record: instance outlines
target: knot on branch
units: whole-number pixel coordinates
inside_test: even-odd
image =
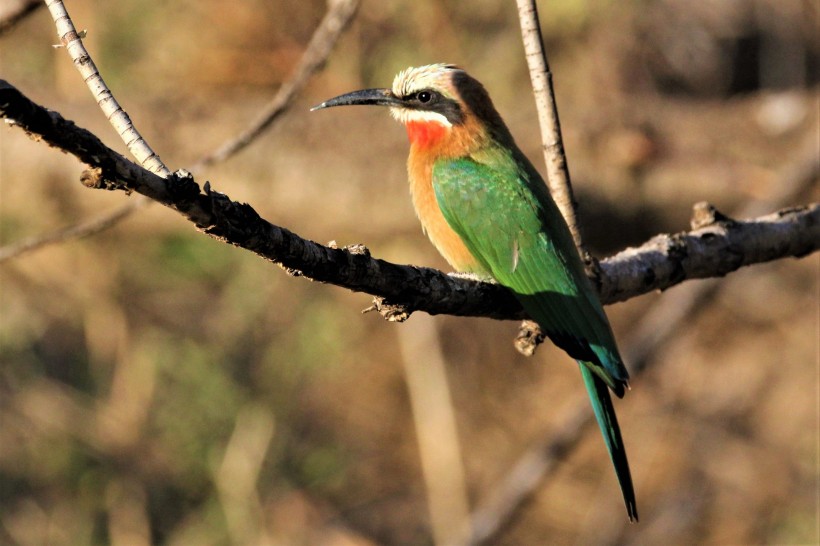
[[[200,195],[200,187],[194,180],[193,175],[188,171],[184,169],[180,169],[167,178],[167,189],[172,200],[179,206],[185,206],[195,201]]]
[[[211,213],[208,225],[197,224],[198,227],[208,234],[227,241],[226,235],[230,232],[232,244],[243,247],[249,245],[251,240],[258,237],[266,237],[265,233],[256,233],[252,228],[260,225],[261,216],[247,203],[240,203],[232,201],[227,195],[211,189],[209,181],[204,184],[204,191],[210,206]]]
[[[528,357],[534,355],[538,347],[546,338],[538,324],[530,320],[523,320],[513,343],[516,350],[520,353]]]
[[[374,297],[372,305],[362,311],[363,314],[375,311],[379,313],[383,318],[390,322],[404,322],[409,318],[413,311],[410,307],[404,304],[400,304],[388,302],[384,297]]]
[[[728,227],[737,223],[736,221],[721,212],[713,205],[705,201],[697,202],[693,207],[693,214],[690,223],[692,229],[695,230],[716,224],[720,224]]]
[[[583,248],[582,253],[582,257],[584,264],[585,272],[587,276],[597,292],[600,293],[603,281],[602,281],[600,264],[599,260]]]
[[[358,256],[371,257],[370,251],[364,244],[359,243],[355,243],[340,248],[344,251],[351,255]],[[326,247],[333,249],[340,249],[336,240],[332,240],[327,243]]]
[[[107,175],[104,169],[100,167],[85,169],[80,176],[80,182],[84,186],[91,189],[101,189],[109,191],[123,190],[127,195],[132,192],[125,183],[118,181],[115,176]]]
[[[368,257],[372,256],[369,250],[364,244],[356,244],[348,245],[342,248],[352,255],[359,255]]]

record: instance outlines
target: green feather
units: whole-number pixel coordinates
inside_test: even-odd
[[[617,349],[613,334],[597,295],[585,275],[584,268],[566,224],[534,167],[515,147],[504,147],[494,143],[471,155],[454,159],[440,159],[434,163],[432,182],[438,204],[448,224],[457,233],[486,274],[514,292],[526,311],[555,343],[579,362],[594,411],[616,470],[631,519],[637,519],[634,496],[625,452],[607,386],[622,397],[628,376]]]
[[[603,435],[605,443],[615,470],[624,499],[630,521],[638,521],[637,505],[627,458],[615,412],[607,385],[591,372],[588,363],[579,361],[579,366],[591,403],[596,420]]]

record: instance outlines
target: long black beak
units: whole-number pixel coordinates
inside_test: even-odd
[[[324,102],[311,108],[312,111],[330,107],[348,105],[370,105],[399,106],[404,105],[402,101],[394,95],[390,89],[365,89],[341,95]]]

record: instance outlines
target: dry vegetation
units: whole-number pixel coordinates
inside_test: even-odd
[[[405,372],[440,353],[445,361],[470,507],[481,502],[527,448],[554,431],[585,394],[570,359],[549,345],[527,360],[512,349],[515,323],[418,315],[404,325],[388,324],[374,314],[359,316],[367,297],[291,277],[250,254],[203,237],[170,211],[153,206],[102,234],[40,250],[0,265],[0,544],[428,544],[433,540]],[[692,204],[707,199],[729,215],[755,202],[762,213],[820,199],[816,173],[799,197],[787,203],[768,203],[795,167],[818,155],[817,4],[792,0],[721,2],[575,0],[540,7],[585,237],[596,254],[605,255],[658,233],[686,229]],[[500,544],[810,544],[818,538],[818,256],[750,267],[727,277],[679,327],[617,406],[637,488],[642,523],[630,527],[598,432],[591,429],[494,540]],[[513,1],[366,1],[324,70],[275,128],[234,159],[194,174],[256,208],[265,218],[314,240],[366,244],[374,255],[401,263],[446,266],[418,229],[405,188],[403,131],[381,110],[352,109],[310,114],[307,107],[345,90],[386,84],[404,66],[437,61],[458,62],[485,83],[525,152],[539,160],[538,132]],[[185,167],[244,127],[293,67],[326,7],[322,1],[159,2],[73,0],[67,5],[101,71],[146,138],[172,169]],[[0,133],[0,245],[119,207],[127,196],[81,188],[78,162],[5,128]],[[40,9],[0,38],[0,74],[32,98],[92,130],[114,148],[122,149],[55,39],[48,13]],[[666,305],[683,286],[607,308],[617,335],[625,346],[648,310]]]

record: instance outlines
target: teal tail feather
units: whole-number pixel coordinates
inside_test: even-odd
[[[593,373],[587,365],[579,361],[580,368],[596,419],[601,430],[621,488],[629,518],[631,522],[638,522],[638,517],[636,500],[627,458],[619,427],[609,391],[607,385]]]

